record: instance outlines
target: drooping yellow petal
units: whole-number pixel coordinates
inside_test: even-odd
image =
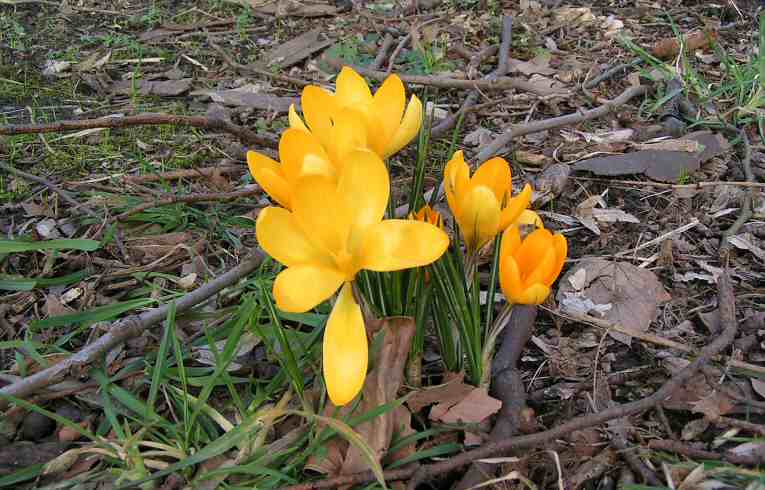
[[[303,130],[290,128],[285,131],[279,140],[279,151],[283,172],[293,182],[301,177],[309,175],[318,175],[330,177],[334,177],[336,171],[321,143],[312,133]]]
[[[370,227],[365,234],[361,250],[361,267],[371,270],[383,272],[423,266],[432,263],[442,255],[449,245],[448,235],[437,227],[430,224],[417,221],[396,219],[383,221]]]
[[[412,95],[400,124],[389,143],[385,152],[384,158],[391,156],[399,151],[416,137],[422,124],[423,114],[422,102],[416,96]]]
[[[369,142],[372,149],[380,155],[385,155],[389,143],[401,125],[406,103],[405,88],[399,77],[394,74],[387,78],[374,94],[370,114],[374,116],[374,124],[370,124],[369,131]]]
[[[500,224],[500,229],[504,229],[512,223],[516,221],[523,211],[528,208],[533,194],[531,186],[527,183],[521,192],[517,195],[511,198],[503,209],[502,212]]]
[[[289,267],[278,274],[274,282],[273,293],[277,307],[283,311],[297,313],[306,312],[331,297],[343,283],[345,277],[343,273],[335,269],[309,265],[299,265]]]
[[[493,191],[498,202],[502,204],[504,199],[507,197],[511,189],[511,173],[508,163],[502,158],[496,157],[487,161],[480,165],[470,180],[470,186],[485,186],[489,188]]]
[[[294,104],[291,104],[289,108],[288,117],[289,122],[291,128],[298,129],[305,131],[308,131],[308,127],[305,124],[300,116],[298,115]]]
[[[544,228],[544,223],[540,216],[535,212],[528,209],[524,209],[518,217],[513,224],[520,225],[532,225],[538,228]]]
[[[364,322],[360,307],[353,298],[351,283],[345,283],[342,288],[337,300],[328,319],[323,340],[323,371],[329,397],[334,405],[343,406],[353,400],[363,387],[368,364],[368,346]]]
[[[357,150],[347,156],[347,163],[338,183],[337,192],[344,208],[348,210],[348,219],[351,226],[349,248],[351,252],[360,245],[359,241],[365,230],[370,226],[382,220],[388,203],[390,188],[389,176],[386,166],[377,154],[367,150]]]
[[[331,268],[332,263],[331,256],[313,243],[308,237],[293,215],[285,209],[274,207],[267,207],[259,213],[256,223],[256,236],[262,249],[277,261],[287,266],[306,264],[313,264]]]
[[[499,277],[501,290],[509,302],[514,303],[523,294],[523,288],[521,281],[520,273],[517,262],[511,255],[500,255]]]
[[[281,205],[286,208],[291,208],[291,191],[289,183],[286,181],[280,165],[269,157],[253,151],[247,151],[247,157],[248,167],[255,181],[275,200]]]
[[[472,189],[463,197],[459,205],[460,210],[457,220],[468,250],[473,252],[479,249],[489,241],[498,233],[501,214],[499,204],[491,189],[481,186]]]
[[[535,304],[542,304],[550,294],[550,288],[540,283],[536,283],[525,289],[523,291],[518,297],[514,298],[514,303],[519,304],[524,304],[528,305]]]
[[[456,216],[459,214],[459,199],[462,195],[469,184],[469,168],[464,160],[463,151],[457,150],[445,167],[444,172],[444,185],[448,203],[453,215]]]
[[[368,106],[372,104],[372,95],[369,87],[364,79],[356,71],[351,68],[346,66],[341,69],[336,81],[336,95],[340,104],[345,107],[351,107]]]
[[[345,252],[349,230],[349,219],[345,207],[339,197],[336,184],[330,179],[314,176],[299,179],[293,192],[293,211],[297,221],[310,241],[336,256]]]

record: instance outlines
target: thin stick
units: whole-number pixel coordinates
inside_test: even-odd
[[[685,232],[695,227],[700,223],[697,218],[693,218],[690,222],[676,229],[663,234],[656,238],[642,244],[635,248],[617,253],[616,256],[619,257],[625,255],[632,254],[649,247],[660,244],[667,239]]]
[[[78,202],[67,192],[48,180],[44,178],[22,171],[4,163],[0,162],[0,167],[8,172],[19,176],[27,180],[35,182],[43,185],[60,196],[62,199],[75,208],[80,208],[89,216],[98,219],[98,215],[88,208]]]
[[[386,33],[381,46],[377,54],[375,59],[371,65],[371,69],[379,70],[382,66],[389,51],[393,43],[394,39],[390,33]]]
[[[511,438],[468,451],[438,463],[386,471],[384,475],[386,481],[393,481],[411,478],[410,488],[415,487],[418,483],[467,465],[476,460],[494,456],[505,451],[538,447],[565,436],[573,431],[595,426],[616,418],[630,416],[649,409],[661,403],[689,380],[714,357],[730,345],[735,338],[738,328],[735,316],[735,300],[729,278],[726,270],[720,277],[719,288],[721,324],[726,327],[711,343],[701,350],[700,355],[666,382],[652,395],[637,401],[615,406],[594,414],[577,417],[552,429],[529,435]],[[374,481],[376,477],[370,472],[360,473],[285,487],[281,490],[313,490],[323,488],[334,488],[339,486],[364,483]]]
[[[428,25],[442,20],[441,17],[437,17],[418,24],[413,25],[410,31],[398,44],[391,55],[389,59],[388,67],[386,72],[386,76],[390,74],[393,69],[397,57],[401,51],[412,39],[417,30],[422,28]]]
[[[179,203],[213,202],[214,201],[227,201],[236,199],[242,197],[247,197],[263,193],[260,188],[256,188],[225,193],[196,193],[192,194],[167,196],[157,200],[143,203],[114,217],[115,221],[123,221],[131,216],[151,208]]]
[[[188,126],[199,128],[222,131],[234,135],[244,143],[265,146],[269,148],[278,148],[278,139],[270,137],[262,136],[244,127],[219,119],[215,119],[204,116],[187,116],[158,113],[145,113],[132,116],[118,117],[105,117],[94,119],[72,120],[64,120],[51,123],[10,125],[0,127],[0,135],[11,135],[58,132],[98,128],[121,128],[148,125],[165,125]]]
[[[167,172],[147,174],[138,176],[124,176],[122,180],[132,184],[141,184],[160,181],[178,180],[188,178],[211,177],[217,175],[225,175],[243,173],[247,171],[247,167],[243,165],[224,165],[215,167],[206,167],[177,170]]]
[[[163,321],[168,315],[169,305],[165,304],[159,307],[113,322],[107,333],[69,357],[47,368],[0,389],[0,394],[23,398],[28,397],[41,389],[64,379],[69,372],[92,362],[112,348],[128,339],[141,335],[147,329]],[[237,266],[204,285],[178,299],[175,303],[177,312],[181,313],[206,300],[250,274],[262,263],[263,255],[258,252],[245,259]],[[0,397],[0,410],[8,406],[8,400]]]
[[[407,75],[403,74],[398,77],[404,82],[410,84],[431,86],[440,88],[463,89],[478,89],[486,91],[501,91],[515,89],[532,93],[542,96],[558,95],[567,96],[569,92],[537,86],[521,78],[505,77],[499,77],[493,80],[472,80],[458,79],[436,76]],[[387,79],[388,73],[384,71],[372,70],[360,67],[353,66],[354,70],[363,76],[376,80],[381,81]],[[334,68],[338,69],[349,65],[341,60],[325,56],[324,60]]]
[[[478,163],[483,162],[496,155],[498,151],[514,139],[524,135],[576,124],[601,117],[615,111],[635,97],[645,94],[648,90],[646,86],[629,87],[616,98],[596,108],[522,125],[511,125],[498,137],[492,142],[484,147],[475,158]]]
[[[670,452],[683,455],[693,459],[714,460],[723,460],[733,464],[750,465],[760,465],[765,461],[762,457],[746,455],[741,455],[728,452],[722,453],[698,449],[681,443],[676,441],[660,440],[651,440],[648,445],[650,449]]]
[[[619,184],[674,189],[696,189],[700,190],[707,187],[728,186],[748,187],[761,188],[765,188],[765,182],[733,181],[708,181],[691,184],[673,184],[649,181],[639,181],[621,180],[601,178],[585,177],[571,176],[571,179],[606,183],[609,184]]]

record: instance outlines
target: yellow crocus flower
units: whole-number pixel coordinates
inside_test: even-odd
[[[331,297],[338,289],[343,288],[328,321],[324,342],[324,375],[330,399],[337,405],[344,405],[351,401],[362,388],[366,372],[367,344],[363,320],[352,295],[350,283],[361,269],[376,271],[391,271],[427,265],[441,256],[448,246],[449,240],[445,232],[430,224],[411,220],[383,219],[390,192],[389,176],[384,162],[373,151],[357,150],[348,154],[337,181],[321,176],[310,176],[299,179],[293,192],[292,211],[271,206],[262,210],[257,219],[256,234],[261,247],[272,257],[288,267],[276,277],[273,292],[278,308],[288,312],[305,312]]]
[[[432,206],[426,204],[422,207],[415,213],[413,212],[409,214],[408,218],[414,220],[429,223],[443,230],[444,228],[443,220],[441,214],[437,211],[430,207]]]
[[[343,67],[337,78],[335,93],[331,93],[318,86],[308,86],[304,88],[301,98],[301,103],[304,120],[297,114],[293,104],[289,111],[290,127],[313,132],[317,136],[333,158],[339,158],[335,153],[335,147],[344,145],[351,137],[348,133],[350,129],[338,123],[338,119],[362,121],[366,134],[366,146],[384,159],[396,153],[409,143],[417,134],[421,126],[423,113],[421,101],[413,94],[407,105],[404,85],[397,75],[390,75],[373,95],[365,80],[350,67]]]
[[[470,170],[464,159],[462,151],[457,151],[447,164],[444,173],[444,185],[449,206],[462,234],[469,252],[475,252],[519,218],[529,205],[532,195],[532,188],[527,184],[517,196],[511,198],[511,173],[509,165],[504,159],[497,157],[490,159],[479,166],[474,175],[470,178]]]
[[[552,234],[549,230],[542,228],[537,229],[522,239],[517,225],[510,225],[503,234],[500,249],[499,268],[500,286],[505,296],[509,302],[519,304],[541,304],[546,299],[550,292],[550,287],[559,276],[567,255],[567,240],[562,234]]]

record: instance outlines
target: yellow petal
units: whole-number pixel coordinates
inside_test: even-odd
[[[274,282],[273,293],[277,307],[283,311],[298,313],[308,311],[326,300],[333,295],[341,285],[344,279],[344,274],[334,269],[308,265],[300,265],[289,267],[278,274]]]
[[[456,216],[459,214],[459,202],[469,184],[469,168],[464,160],[463,151],[457,150],[445,167],[444,172],[444,185],[448,203],[453,215]]]
[[[331,140],[332,116],[337,110],[337,104],[334,95],[317,86],[308,86],[304,88],[301,98],[301,104],[306,124],[312,133],[325,145]]]
[[[385,151],[384,159],[399,151],[417,136],[422,124],[423,114],[422,103],[417,97],[413,95],[408,104],[400,125],[394,134]]]
[[[344,208],[348,210],[348,219],[351,225],[349,247],[351,251],[355,250],[364,231],[370,226],[379,222],[383,219],[389,198],[390,186],[388,171],[384,163],[377,154],[367,150],[357,150],[347,156],[347,161],[338,183],[337,192]]]
[[[305,124],[302,119],[297,113],[294,104],[291,104],[289,108],[288,117],[289,122],[291,128],[299,129],[301,130],[308,131],[308,127]]]
[[[254,179],[272,198],[285,208],[291,208],[291,189],[289,184],[285,179],[280,166],[278,163],[266,156],[256,152],[248,151],[247,156],[248,167]]]
[[[523,294],[523,288],[521,282],[520,272],[516,260],[510,255],[501,255],[499,271],[500,287],[505,297],[512,303],[516,303],[518,298]]]
[[[518,250],[513,254],[521,269],[521,274],[523,278],[528,277],[544,258],[548,251],[553,250],[552,235],[548,230],[539,228],[526,236]]]
[[[500,252],[501,257],[513,256],[520,246],[522,242],[519,230],[517,226],[509,226],[503,233],[501,241]]]
[[[338,195],[336,186],[330,179],[314,176],[301,178],[296,185],[293,194],[293,209],[295,217],[309,240],[336,257],[346,251],[347,240],[349,231],[349,222],[346,209]]]
[[[525,209],[521,213],[515,221],[514,224],[519,225],[532,225],[538,228],[544,228],[544,223],[540,216],[535,212],[531,210]]]
[[[350,152],[367,147],[367,143],[366,120],[364,115],[357,110],[350,108],[344,108],[333,115],[333,125],[331,133],[331,141],[326,144],[330,157],[340,168],[344,167],[343,163]]]
[[[534,284],[542,284],[546,285],[544,281],[551,275],[556,265],[556,250],[552,247],[550,247],[545,250],[541,259],[537,263],[533,264],[532,268],[525,278],[523,278],[523,282],[526,287],[528,287]]]
[[[503,207],[500,225],[500,230],[505,228],[518,219],[523,210],[527,209],[530,203],[532,195],[532,189],[530,185],[526,184],[521,193],[509,200],[504,208]]]
[[[314,135],[306,131],[290,128],[285,131],[279,140],[279,152],[283,171],[289,180],[294,181],[301,177],[309,175],[320,175],[334,178],[336,171],[321,143]]]
[[[563,266],[567,257],[567,239],[560,233],[553,235],[553,244],[556,254],[556,262],[549,276],[543,282],[550,287],[560,274]]]
[[[406,102],[404,85],[396,74],[389,76],[378,89],[373,96],[372,109],[370,113],[376,115],[376,124],[369,127],[369,140],[371,148],[380,155],[384,155],[388,144],[400,126]]]
[[[328,319],[323,341],[323,371],[329,397],[333,404],[340,406],[344,405],[353,400],[363,387],[368,365],[368,346],[364,323],[360,308],[353,298],[351,283],[345,283],[342,288],[337,300]]]
[[[438,259],[448,247],[449,239],[446,233],[431,224],[417,221],[396,219],[383,221],[370,227],[365,234],[361,252],[361,267],[367,269],[375,271],[392,271],[427,265]]]
[[[333,264],[330,256],[312,243],[299,224],[294,215],[285,209],[273,207],[268,207],[260,211],[256,224],[256,235],[261,248],[277,261],[287,266],[306,264],[314,264],[329,267]]]
[[[499,232],[500,214],[499,203],[491,189],[481,186],[472,188],[459,204],[460,211],[457,217],[458,223],[469,251],[475,251],[479,249],[494,237]]]
[[[489,188],[493,191],[498,202],[502,204],[511,189],[511,173],[508,163],[502,158],[496,157],[487,161],[480,165],[470,180],[470,186],[485,186]]]
[[[369,106],[372,102],[372,95],[369,87],[363,77],[362,77],[351,68],[346,66],[341,69],[336,81],[336,95],[340,104],[344,107]]]
[[[542,284],[537,283],[525,289],[513,302],[517,304],[524,304],[528,305],[535,304],[542,304],[550,294],[550,288]]]

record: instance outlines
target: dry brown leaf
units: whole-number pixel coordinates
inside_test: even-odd
[[[447,373],[443,384],[416,392],[409,397],[406,403],[413,413],[419,412],[422,408],[436,403],[445,404],[447,408],[455,404],[466,397],[474,388],[464,383],[464,373]]]
[[[683,44],[687,52],[691,53],[695,50],[709,46],[717,37],[715,32],[710,30],[705,30],[685,35]],[[652,54],[658,58],[667,60],[676,56],[680,51],[681,43],[675,37],[661,40],[654,45],[652,49]]]
[[[556,73],[556,70],[549,66],[550,60],[550,56],[539,55],[528,61],[523,61],[511,58],[509,59],[508,66],[510,73],[517,72],[526,75],[538,74],[545,75],[551,75]]]
[[[454,405],[442,414],[439,413],[437,419],[433,414],[441,405],[436,406],[431,413],[431,419],[440,421],[446,423],[479,423],[498,411],[502,407],[502,402],[490,396],[486,388],[474,388],[466,397]]]
[[[110,88],[111,93],[118,95],[132,95],[136,92],[143,96],[165,96],[167,97],[178,96],[190,90],[192,85],[192,78],[185,78],[180,80],[167,80],[161,81],[139,80],[123,80],[115,82]]]
[[[284,43],[280,44],[263,55],[263,62],[268,66],[274,66],[284,69],[299,63],[313,54],[331,45],[333,42],[325,37],[321,28],[316,28],[300,35]],[[324,7],[320,5],[305,5],[304,8],[311,7]]]
[[[600,258],[585,261],[569,270],[565,277],[561,280],[557,298],[565,312],[565,304],[573,298],[588,300],[597,305],[611,305],[608,309],[601,309],[602,318],[640,332],[646,331],[657,316],[659,304],[672,299],[653,272],[625,262],[611,262]],[[578,291],[573,288],[568,278],[570,275],[579,274],[581,269],[585,269],[586,279],[585,287]],[[627,345],[631,344],[631,337],[614,331],[608,333],[615,339]]]
[[[700,400],[691,404],[693,412],[702,414],[708,419],[713,421],[728,413],[734,408],[734,404],[727,395],[722,394],[718,391],[714,391]]]

